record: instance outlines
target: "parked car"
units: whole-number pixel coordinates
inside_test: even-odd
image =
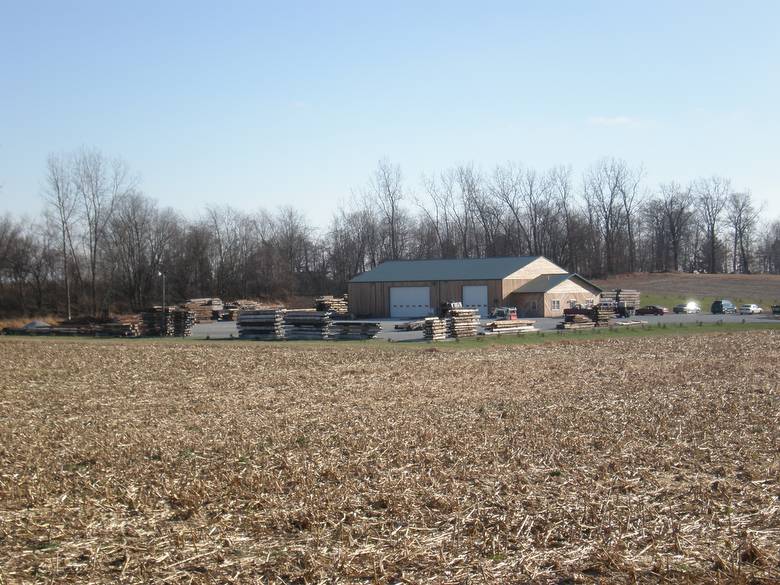
[[[673,309],[674,313],[691,314],[700,313],[701,309],[700,305],[696,302],[690,301],[691,302],[676,305]]]
[[[737,307],[729,300],[722,299],[714,301],[711,306],[711,313],[716,314],[737,314]]]
[[[742,304],[739,309],[740,314],[759,314],[763,312],[763,309],[759,306],[755,304]]]
[[[670,311],[666,308],[661,306],[653,305],[647,305],[636,310],[636,315],[657,315],[662,316]]]

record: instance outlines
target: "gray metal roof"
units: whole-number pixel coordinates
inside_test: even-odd
[[[521,293],[542,293],[547,292],[567,280],[574,279],[580,281],[580,284],[591,287],[600,292],[602,289],[578,274],[574,273],[568,274],[551,274],[541,275],[512,292]]]
[[[385,261],[374,269],[354,277],[350,282],[357,283],[380,282],[417,281],[472,280],[487,280],[502,279],[506,277],[529,264],[541,256],[521,256],[513,257],[470,259]]]

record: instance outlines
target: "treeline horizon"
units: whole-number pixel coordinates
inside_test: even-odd
[[[386,260],[542,255],[568,270],[593,278],[629,272],[697,271],[711,273],[780,273],[780,217],[768,221],[749,190],[736,190],[727,177],[711,176],[684,183],[647,184],[642,168],[612,157],[597,160],[579,177],[566,165],[542,171],[514,163],[501,164],[486,172],[471,165],[458,165],[424,177],[417,185],[405,181],[400,166],[381,160],[363,187],[335,209],[326,229],[316,229],[304,214],[293,206],[246,211],[224,206],[207,207],[199,217],[192,220],[144,193],[125,161],[110,158],[96,150],[50,155],[43,168],[45,209],[36,220],[29,222],[6,213],[0,220],[0,313],[7,316],[56,313],[64,316],[134,311],[161,302],[163,272],[169,304],[196,297],[288,299],[292,296],[346,292],[348,280]]]

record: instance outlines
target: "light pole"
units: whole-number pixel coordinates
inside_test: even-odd
[[[166,314],[167,312],[165,294],[166,274],[163,270],[158,271],[158,275],[162,277],[162,321],[160,331],[161,336],[165,334],[166,328]]]

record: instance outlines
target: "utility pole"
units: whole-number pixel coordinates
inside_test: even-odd
[[[161,336],[165,334],[167,321],[166,320],[167,311],[166,302],[166,272],[161,270],[157,272],[162,278],[162,321],[160,330],[161,332]]]

